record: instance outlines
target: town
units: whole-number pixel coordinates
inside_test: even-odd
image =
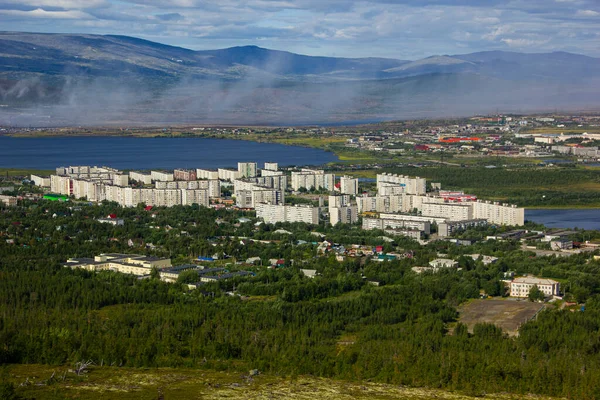
[[[365,231],[376,230],[390,236],[383,238],[390,243],[399,237],[414,239],[422,245],[438,240],[473,243],[468,240],[454,239],[455,234],[469,229],[499,226],[520,227],[524,225],[524,209],[513,205],[482,200],[461,191],[442,190],[440,183],[428,182],[424,178],[385,173],[377,174],[376,185],[363,187],[359,179],[346,175],[338,177],[321,169],[297,168],[280,168],[276,163],[266,162],[262,169],[254,162],[239,162],[237,169],[195,170],[177,169],[173,171],[121,171],[110,167],[80,166],[59,167],[52,176],[30,175],[31,182],[45,191],[44,199],[64,201],[71,200],[95,203],[114,202],[123,207],[144,207],[147,211],[157,207],[189,206],[194,205],[220,209],[253,212],[258,224],[304,223],[312,226],[321,225],[357,224]],[[206,267],[200,264],[220,259],[217,253],[214,257],[198,256],[193,263],[172,266],[169,258],[116,253],[96,255],[92,258],[69,258],[64,265],[71,268],[81,268],[91,271],[111,270],[147,278],[155,274],[166,282],[176,282],[182,272],[189,289],[196,288],[208,282],[255,275],[242,267],[264,261],[258,256],[239,262],[234,273],[223,267]],[[573,241],[568,239],[572,231],[531,232],[517,229],[490,238],[494,240],[519,239],[527,249],[545,254],[569,255],[582,251],[595,251],[596,245],[579,246],[573,251]],[[384,251],[383,246],[366,246],[349,242],[343,246],[327,241],[324,234],[314,233],[321,242],[317,243],[318,254],[335,253],[339,262],[348,257],[369,257],[379,262],[412,257],[412,254]],[[528,298],[534,285],[546,299],[560,298],[560,284],[556,281],[529,276],[505,279],[508,296]],[[414,273],[437,272],[444,268],[459,268],[459,262],[442,254],[424,266],[412,266]],[[124,225],[124,220],[114,214],[96,219],[103,224]],[[499,258],[488,255],[470,255],[475,262],[482,259],[484,264],[496,262]],[[274,268],[286,265],[286,259],[274,258],[267,264]],[[314,278],[318,271],[314,269],[300,269],[305,276]],[[2,196],[8,206],[17,204],[17,197]],[[293,234],[285,229],[278,229],[281,234]],[[546,243],[549,247],[538,249],[540,243]]]
[[[301,168],[285,172],[275,163],[267,163],[260,170],[255,162],[238,162],[238,169],[196,170],[152,171],[148,173],[132,171],[127,173],[108,167],[74,166],[57,168],[56,174],[49,177],[31,175],[31,181],[53,193],[93,202],[112,201],[124,207],[134,207],[141,203],[147,206],[199,205],[203,206],[224,207],[229,204],[239,209],[256,210],[256,216],[266,223],[289,222],[303,222],[317,225],[326,218],[331,225],[357,223],[361,214],[363,229],[381,229],[390,233],[409,236],[418,239],[431,233],[431,224],[436,224],[439,237],[449,236],[456,229],[487,224],[522,226],[524,222],[524,209],[517,206],[482,200],[461,191],[444,191],[439,183],[428,183],[422,178],[383,173],[377,175],[375,192],[359,190],[359,179],[347,175],[339,177],[321,170]],[[286,204],[286,194],[299,197],[308,192],[326,193],[313,196],[318,204]],[[222,196],[223,190],[232,187],[232,194],[229,198]]]
[[[491,186],[511,173],[510,183],[573,179],[574,168],[500,169],[449,167],[449,174],[464,173],[462,180],[435,179],[428,168],[372,168],[372,178],[328,165],[292,166],[244,161],[235,168],[157,170],[122,170],[106,166],[66,166],[3,179],[0,194],[0,261],[3,277],[0,288],[10,303],[4,310],[8,322],[0,331],[8,340],[0,355],[21,362],[38,361],[38,343],[45,348],[44,357],[61,362],[74,347],[56,345],[86,337],[86,349],[75,355],[115,366],[179,366],[185,364],[231,369],[231,362],[241,362],[244,369],[292,373],[297,363],[303,373],[313,373],[320,363],[306,361],[304,341],[318,340],[316,357],[348,369],[357,366],[373,375],[382,370],[369,363],[375,353],[387,366],[414,362],[390,359],[401,342],[412,359],[440,360],[439,351],[423,358],[418,344],[425,340],[464,353],[465,343],[475,346],[470,356],[477,360],[488,353],[515,369],[535,368],[548,357],[546,368],[558,374],[564,354],[529,351],[536,340],[551,341],[559,324],[561,331],[582,330],[587,337],[596,327],[592,322],[599,303],[600,231],[594,230],[548,228],[526,219],[524,207],[473,193],[479,184]],[[294,351],[281,361],[268,351],[272,342]],[[42,336],[31,342],[27,335],[32,325]],[[36,315],[26,320],[18,317],[25,308]],[[505,385],[503,373],[493,373],[490,378]],[[77,311],[51,311],[56,303]],[[215,336],[214,320],[226,325]],[[139,337],[158,338],[140,345]],[[578,365],[583,349],[570,362]],[[412,379],[428,376],[419,370]],[[468,182],[468,191],[455,182]],[[592,366],[594,354],[584,357]],[[572,344],[572,333],[563,337]]]

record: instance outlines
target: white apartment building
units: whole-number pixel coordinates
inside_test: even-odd
[[[264,170],[271,171],[278,171],[278,163],[274,162],[265,162],[264,165]]]
[[[218,168],[218,179],[223,180],[229,181],[233,181],[239,178],[240,178],[240,174],[238,170],[234,170],[222,168]]]
[[[151,177],[152,181],[173,181],[174,177],[173,173],[168,172],[164,171],[151,171]]]
[[[321,170],[314,170],[304,169],[300,171],[293,171],[291,175],[291,185],[293,190],[300,190],[301,188],[312,189],[319,189],[323,188],[329,190],[334,190],[335,184],[335,174],[326,174]]]
[[[418,177],[412,178],[407,176],[394,174],[383,173],[377,175],[377,186],[378,192],[382,192],[380,186],[384,186],[385,183],[389,184],[393,184],[401,187],[405,190],[402,192],[409,194],[426,194],[426,179]],[[398,194],[397,192],[392,194]]]
[[[505,204],[501,204],[496,202],[484,201],[479,200],[471,203],[473,208],[473,218],[478,219],[485,219],[490,223],[504,225],[511,225],[520,226],[524,225],[524,219],[525,212],[524,208],[520,208],[515,205]]]
[[[238,179],[233,182],[236,189],[238,188],[243,189],[251,189],[251,185],[255,185],[265,187],[278,189],[285,190],[287,187],[287,176],[283,175],[274,175],[272,176],[263,176],[250,178],[246,178],[242,180]]]
[[[114,174],[113,177],[113,182],[112,180],[113,185],[125,187],[126,186],[128,186],[129,182],[129,175],[127,174]]]
[[[358,214],[357,207],[355,204],[341,207],[329,207],[330,221],[331,225],[335,225],[339,223],[345,224],[349,224],[354,223],[358,221]]]
[[[209,193],[208,189],[181,189],[181,205],[189,205],[196,204],[208,207],[210,203],[209,200]]]
[[[358,194],[358,179],[347,176],[342,176],[340,179],[340,192],[343,194],[347,194],[355,196]]]
[[[426,234],[430,234],[430,222],[426,220],[412,219],[402,219],[380,218],[363,218],[362,229],[367,230],[379,229],[384,231],[389,230],[395,230],[408,229],[420,231]]]
[[[129,173],[129,176],[132,181],[140,182],[144,184],[145,185],[150,185],[152,182],[152,178],[151,174],[133,171]]]
[[[369,197],[365,195],[361,197],[356,198],[359,213],[370,212],[379,212],[392,213],[404,211],[402,207],[404,195],[380,196]]]
[[[350,205],[351,201],[350,195],[344,194],[340,195],[330,195],[328,199],[328,203],[330,208],[333,207],[344,207]]]
[[[249,178],[257,176],[257,163],[255,162],[238,162],[238,169],[239,177],[242,178]]]
[[[279,205],[260,203],[256,205],[256,208],[257,217],[263,219],[265,223],[269,223],[273,224],[277,222],[304,222],[310,224],[319,224],[319,208],[306,205]]]
[[[260,170],[260,176],[264,177],[277,176],[285,176],[284,172],[283,171],[273,170],[269,170],[264,169]]]
[[[184,189],[188,190],[203,189],[207,189],[210,198],[215,198],[220,197],[220,193],[221,189],[220,181],[218,180],[206,180],[188,181],[156,182],[154,187],[157,189]]]
[[[197,179],[219,180],[219,174],[218,170],[197,169],[196,170]]]
[[[51,192],[65,195],[70,196],[72,193],[71,178],[67,176],[52,175],[50,178],[51,182],[50,188]]]
[[[393,183],[384,182],[380,182],[377,187],[377,191],[379,195],[384,196],[406,194],[406,188],[405,186],[401,186]]]
[[[255,208],[257,204],[261,203],[276,204],[284,204],[285,195],[283,191],[274,189],[255,186],[250,189],[235,190],[236,204],[237,206],[243,208]]]
[[[422,205],[420,210],[423,216],[441,217],[451,221],[460,221],[473,219],[473,212],[471,204],[457,203],[442,203],[424,202]]]
[[[31,174],[30,179],[36,186],[45,187],[50,187],[51,185],[51,178],[49,177],[41,177],[36,175],[32,175]]]
[[[531,289],[535,284],[547,297],[552,296],[559,296],[560,283],[551,279],[545,279],[534,277],[517,277],[510,284],[510,297],[528,297]]]

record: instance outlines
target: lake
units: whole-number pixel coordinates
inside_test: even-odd
[[[543,224],[547,227],[558,228],[581,228],[589,230],[600,230],[600,209],[558,209],[554,210],[548,209],[525,209],[525,219]]]
[[[261,168],[264,162],[278,162],[280,166],[301,165],[319,165],[339,160],[334,154],[324,150],[270,143],[260,143],[240,140],[201,138],[142,138],[120,137],[57,137],[19,138],[0,136],[0,168],[53,169],[60,166],[79,165],[107,166],[122,169],[151,169],[204,168],[209,169],[230,167],[237,168],[237,161],[257,162]]]

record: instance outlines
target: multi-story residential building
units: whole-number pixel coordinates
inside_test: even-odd
[[[254,186],[250,188],[238,190],[235,191],[236,203],[237,206],[243,208],[255,208],[257,204],[261,203],[276,204],[284,204],[285,195],[283,191],[275,189]]]
[[[238,169],[239,177],[242,178],[251,178],[257,176],[257,163],[255,162],[238,162]]]
[[[284,172],[283,171],[273,170],[269,170],[264,169],[260,170],[260,176],[264,177],[277,176],[285,176]]]
[[[361,197],[356,198],[359,213],[370,212],[378,212],[393,213],[405,211],[402,207],[403,203],[403,195],[379,196],[370,197],[365,195]]]
[[[197,169],[196,170],[197,179],[219,180],[219,174],[218,170]]]
[[[420,219],[419,217],[414,217],[414,219],[410,219],[411,216],[405,216],[407,219],[379,218],[363,218],[362,228],[366,230],[378,229],[386,231],[387,230],[398,230],[407,229],[416,230],[428,234],[430,233],[430,229],[431,223],[427,220]]]
[[[344,207],[350,205],[351,201],[350,195],[346,194],[342,194],[340,195],[330,195],[328,199],[328,203],[330,208],[333,207]]]
[[[406,194],[406,188],[405,186],[401,186],[397,184],[385,182],[378,182],[377,191],[380,196],[386,196],[395,195]]]
[[[71,178],[67,176],[55,175],[51,175],[51,181],[50,190],[55,193],[69,196],[72,195],[72,185]]]
[[[151,174],[133,171],[129,173],[130,180],[134,181],[139,182],[145,185],[150,185],[152,182],[152,178]]]
[[[356,204],[339,207],[329,207],[330,221],[331,225],[335,225],[339,223],[348,224],[354,223],[358,221],[358,213]]]
[[[382,184],[393,184],[399,186],[403,189],[403,193],[420,195],[426,193],[426,179],[418,177],[412,178],[407,176],[392,174],[383,173],[377,175],[377,186],[378,192],[382,192],[380,186],[388,186]],[[397,193],[389,193],[392,194],[399,194]]]
[[[454,232],[460,229],[466,229],[470,227],[479,226],[484,226],[488,224],[487,220],[483,219],[473,219],[469,220],[447,221],[438,224],[438,237],[448,237]]]
[[[238,179],[234,181],[234,187],[242,189],[249,189],[251,185],[256,185],[264,187],[279,189],[284,190],[287,188],[287,176],[283,175],[274,175],[272,176],[265,176],[249,178],[242,179]]]
[[[218,179],[228,181],[233,181],[241,177],[239,171],[235,170],[227,169],[223,168],[219,168],[218,171]]]
[[[129,182],[129,175],[127,174],[114,174],[113,177],[112,181],[113,185],[125,187],[128,186]]]
[[[36,186],[45,187],[50,187],[51,185],[51,178],[49,177],[42,177],[35,175],[31,174],[30,179]]]
[[[151,175],[152,181],[173,181],[174,179],[173,173],[168,172],[164,171],[151,171]]]
[[[181,189],[181,205],[189,205],[196,204],[204,206],[209,206],[210,202],[209,201],[209,189]]]
[[[269,223],[273,224],[277,222],[304,222],[310,224],[319,224],[319,208],[306,205],[279,205],[260,203],[256,205],[256,208],[257,217],[263,219],[265,223]]]
[[[548,297],[551,296],[559,296],[560,283],[551,279],[545,279],[534,277],[517,277],[510,284],[510,297],[528,297],[531,289],[534,285]]]
[[[420,210],[423,216],[441,217],[451,221],[460,221],[473,219],[473,212],[471,204],[457,203],[445,203],[423,202]]]
[[[265,162],[264,165],[264,170],[271,171],[278,171],[278,163],[274,162]]]
[[[478,219],[485,219],[490,223],[504,225],[511,225],[520,226],[524,225],[524,208],[520,208],[515,205],[506,204],[502,204],[495,202],[477,200],[477,202],[472,202],[473,212],[473,218]]]
[[[197,179],[197,175],[196,170],[179,169],[175,169],[173,175],[174,176],[174,180],[179,181],[196,181]]]
[[[294,171],[291,175],[291,185],[293,190],[299,190],[302,188],[309,189],[321,189],[334,190],[335,184],[335,174],[326,174],[321,170],[302,169],[301,171]]]
[[[207,189],[210,198],[215,198],[220,197],[221,186],[219,180],[199,180],[195,181],[183,181],[161,182],[155,182],[155,189],[184,189],[188,190],[203,189]]]
[[[347,176],[342,176],[340,179],[340,192],[343,194],[347,194],[355,196],[358,194],[358,179]]]

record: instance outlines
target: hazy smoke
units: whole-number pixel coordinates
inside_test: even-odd
[[[189,76],[176,79],[147,79],[89,78],[82,75],[47,83],[39,78],[0,82],[0,95],[3,105],[0,109],[0,125],[21,126],[109,126],[187,124],[305,124],[473,115],[477,113],[516,112],[587,109],[600,104],[599,81],[592,81],[582,85],[570,85],[567,90],[561,84],[553,82],[528,82],[510,81],[473,74],[438,74],[386,80],[339,80],[320,77],[285,78],[246,67],[240,67],[238,79],[200,79]]]

